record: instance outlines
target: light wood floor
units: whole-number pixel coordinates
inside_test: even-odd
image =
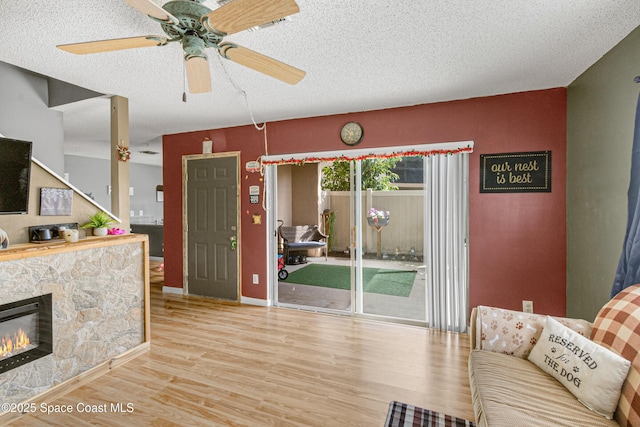
[[[276,308],[224,305],[208,300],[161,293],[162,275],[152,271],[151,320],[152,344],[149,352],[57,400],[49,405],[71,405],[74,413],[25,415],[13,422],[12,426],[274,426],[383,426],[389,401],[396,400],[472,420],[473,414],[467,372],[469,345],[468,336],[431,331],[423,328]],[[108,413],[78,413],[79,405],[106,405]],[[131,404],[132,412],[111,413],[111,403]]]

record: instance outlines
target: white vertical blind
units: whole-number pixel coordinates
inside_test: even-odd
[[[427,320],[429,327],[456,332],[465,332],[467,328],[468,298],[468,253],[467,249],[468,227],[468,153],[452,155],[439,154],[425,158],[424,176],[425,188],[425,248]]]
[[[278,186],[277,179],[277,166],[270,166],[265,168],[264,180],[265,190],[263,194],[263,207],[266,212],[266,220],[268,224],[266,231],[266,246],[267,277],[272,285],[268,286],[267,305],[271,305],[273,301],[278,301],[278,270],[277,266],[278,246],[278,236],[277,232],[278,228],[277,201],[277,190]]]

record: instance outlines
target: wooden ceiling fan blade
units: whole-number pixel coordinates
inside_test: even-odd
[[[211,12],[203,17],[203,24],[214,32],[216,31],[231,34],[235,33],[291,15],[295,14],[299,12],[299,8],[297,4],[294,0],[273,0],[269,1],[261,0],[233,0],[233,1]]]
[[[128,4],[142,13],[162,21],[172,22],[176,23],[178,22],[177,18],[176,18],[161,7],[149,0],[123,0]]]
[[[206,56],[193,56],[189,57],[185,57],[185,61],[188,85],[190,93],[205,93],[211,91],[211,78],[209,66]]]
[[[306,72],[277,60],[241,46],[229,43],[222,43],[220,51],[222,56],[232,61],[287,83],[294,85],[304,78]]]
[[[57,45],[58,48],[65,51],[76,54],[89,54],[136,48],[144,47],[159,46],[167,43],[167,38],[159,36],[140,36],[137,37],[114,39],[77,43],[73,44]]]

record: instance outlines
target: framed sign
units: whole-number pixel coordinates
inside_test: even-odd
[[[494,154],[480,154],[480,193],[526,192],[551,192],[551,151],[541,151],[538,152],[504,153]]]
[[[72,214],[73,190],[69,189],[47,188],[41,188],[40,203],[40,216],[68,216]]]

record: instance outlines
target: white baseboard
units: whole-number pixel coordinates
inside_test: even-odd
[[[271,300],[266,300],[247,297],[241,296],[241,304],[253,305],[258,306],[271,306]],[[184,289],[182,288],[171,287],[167,286],[163,286],[162,290],[164,294],[165,293],[184,295]]]
[[[241,296],[241,304],[253,305],[258,306],[271,306],[271,300],[266,300],[247,297]]]
[[[171,287],[167,286],[163,286],[162,291],[164,292],[162,293],[167,293],[183,295],[184,293],[184,289],[182,288]]]

